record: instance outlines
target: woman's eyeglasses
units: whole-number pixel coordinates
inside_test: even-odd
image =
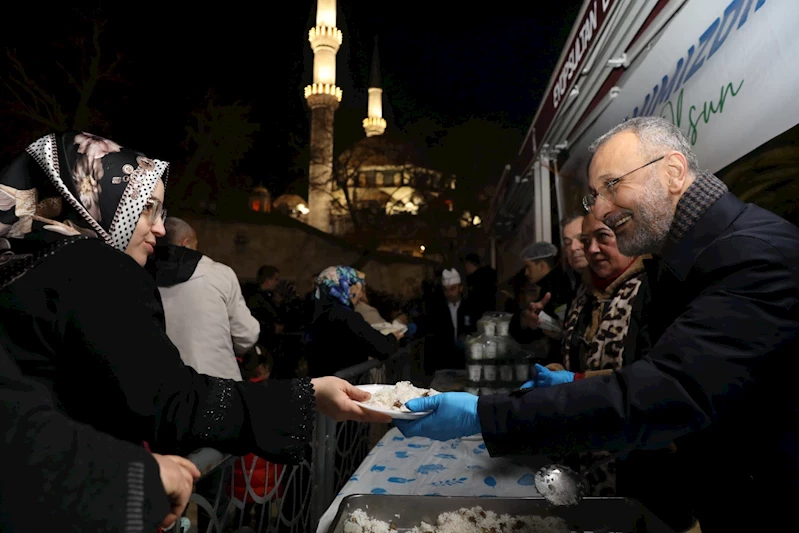
[[[144,212],[149,216],[150,223],[154,225],[159,221],[164,222],[167,216],[167,212],[161,201],[155,198],[151,198],[147,200]]]

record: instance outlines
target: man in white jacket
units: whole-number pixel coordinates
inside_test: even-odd
[[[159,246],[148,265],[159,289],[165,313],[167,335],[178,348],[184,362],[198,372],[215,377],[242,380],[236,356],[247,352],[257,341],[260,330],[260,324],[251,314],[243,298],[237,276],[231,268],[215,261],[197,251],[197,235],[188,223],[175,217],[167,217],[165,224],[167,245]]]

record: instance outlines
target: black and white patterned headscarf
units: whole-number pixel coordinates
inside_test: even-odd
[[[166,185],[168,174],[168,162],[146,158],[143,154],[122,147],[115,142],[86,133],[71,133],[47,135],[34,142],[0,174],[0,238],[34,238],[47,231],[69,236],[85,235],[96,236],[115,248],[124,252],[130,241],[137,223],[160,177]]]

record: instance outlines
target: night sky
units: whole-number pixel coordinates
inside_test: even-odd
[[[158,158],[176,161],[186,157],[182,146],[189,111],[202,105],[210,87],[222,102],[239,101],[252,106],[251,120],[262,126],[240,169],[279,194],[299,178],[306,162],[301,151],[308,139],[308,115],[301,89],[311,81],[312,54],[306,34],[314,22],[315,1],[279,2],[280,16],[265,9],[219,8],[230,4],[209,4],[215,8],[160,11],[160,4],[104,3],[100,12],[109,18],[103,49],[111,56],[122,54],[117,73],[125,80],[101,82],[91,103],[109,123],[105,131],[95,131]],[[344,32],[344,44],[338,54],[338,83],[345,97],[336,115],[336,151],[365,136],[359,122],[365,117],[368,79],[374,36],[378,35],[384,90],[384,116],[388,122],[387,134],[401,136],[430,127],[431,121],[447,131],[472,119],[483,119],[505,130],[501,143],[487,143],[481,173],[496,167],[496,175],[483,177],[491,182],[515,153],[532,118],[581,3],[577,0],[550,2],[545,9],[535,3],[497,2],[475,4],[479,9],[464,11],[466,3],[400,2],[400,10],[390,9],[398,3],[339,1],[339,28]],[[42,7],[29,2],[4,29],[4,48],[15,48],[29,71],[69,108],[74,98],[56,61],[75,73],[77,49],[68,36],[90,34],[91,28],[68,6],[54,8],[42,19]],[[3,164],[8,162],[10,147],[29,142],[30,123],[5,114],[3,123]],[[83,16],[93,17],[91,1],[81,8]],[[462,148],[467,157],[477,140]],[[444,12],[443,5],[453,6],[457,12]],[[3,102],[12,97],[4,89]]]

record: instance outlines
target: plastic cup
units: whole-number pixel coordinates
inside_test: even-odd
[[[474,382],[480,382],[483,366],[478,364],[479,365],[467,365],[467,369],[468,373],[469,381]]]
[[[504,382],[509,382],[513,381],[514,370],[513,365],[500,365],[499,370],[500,380]]]
[[[526,364],[516,364],[515,369],[516,381],[527,381],[529,378],[530,365]]]
[[[508,350],[508,343],[504,340],[506,339],[498,339],[500,340],[496,343],[497,347],[497,356],[501,358],[502,357],[503,357],[507,354]]]
[[[496,330],[496,335],[501,337],[505,337],[509,335],[509,321],[502,321],[497,323]]]
[[[497,377],[497,369],[496,365],[484,365],[482,369],[485,380],[491,382],[496,381]]]
[[[484,355],[484,344],[476,342],[469,345],[470,354],[471,358],[475,360],[479,360],[483,359]]]
[[[497,356],[497,343],[491,341],[485,342],[484,351],[484,359],[495,359]]]

